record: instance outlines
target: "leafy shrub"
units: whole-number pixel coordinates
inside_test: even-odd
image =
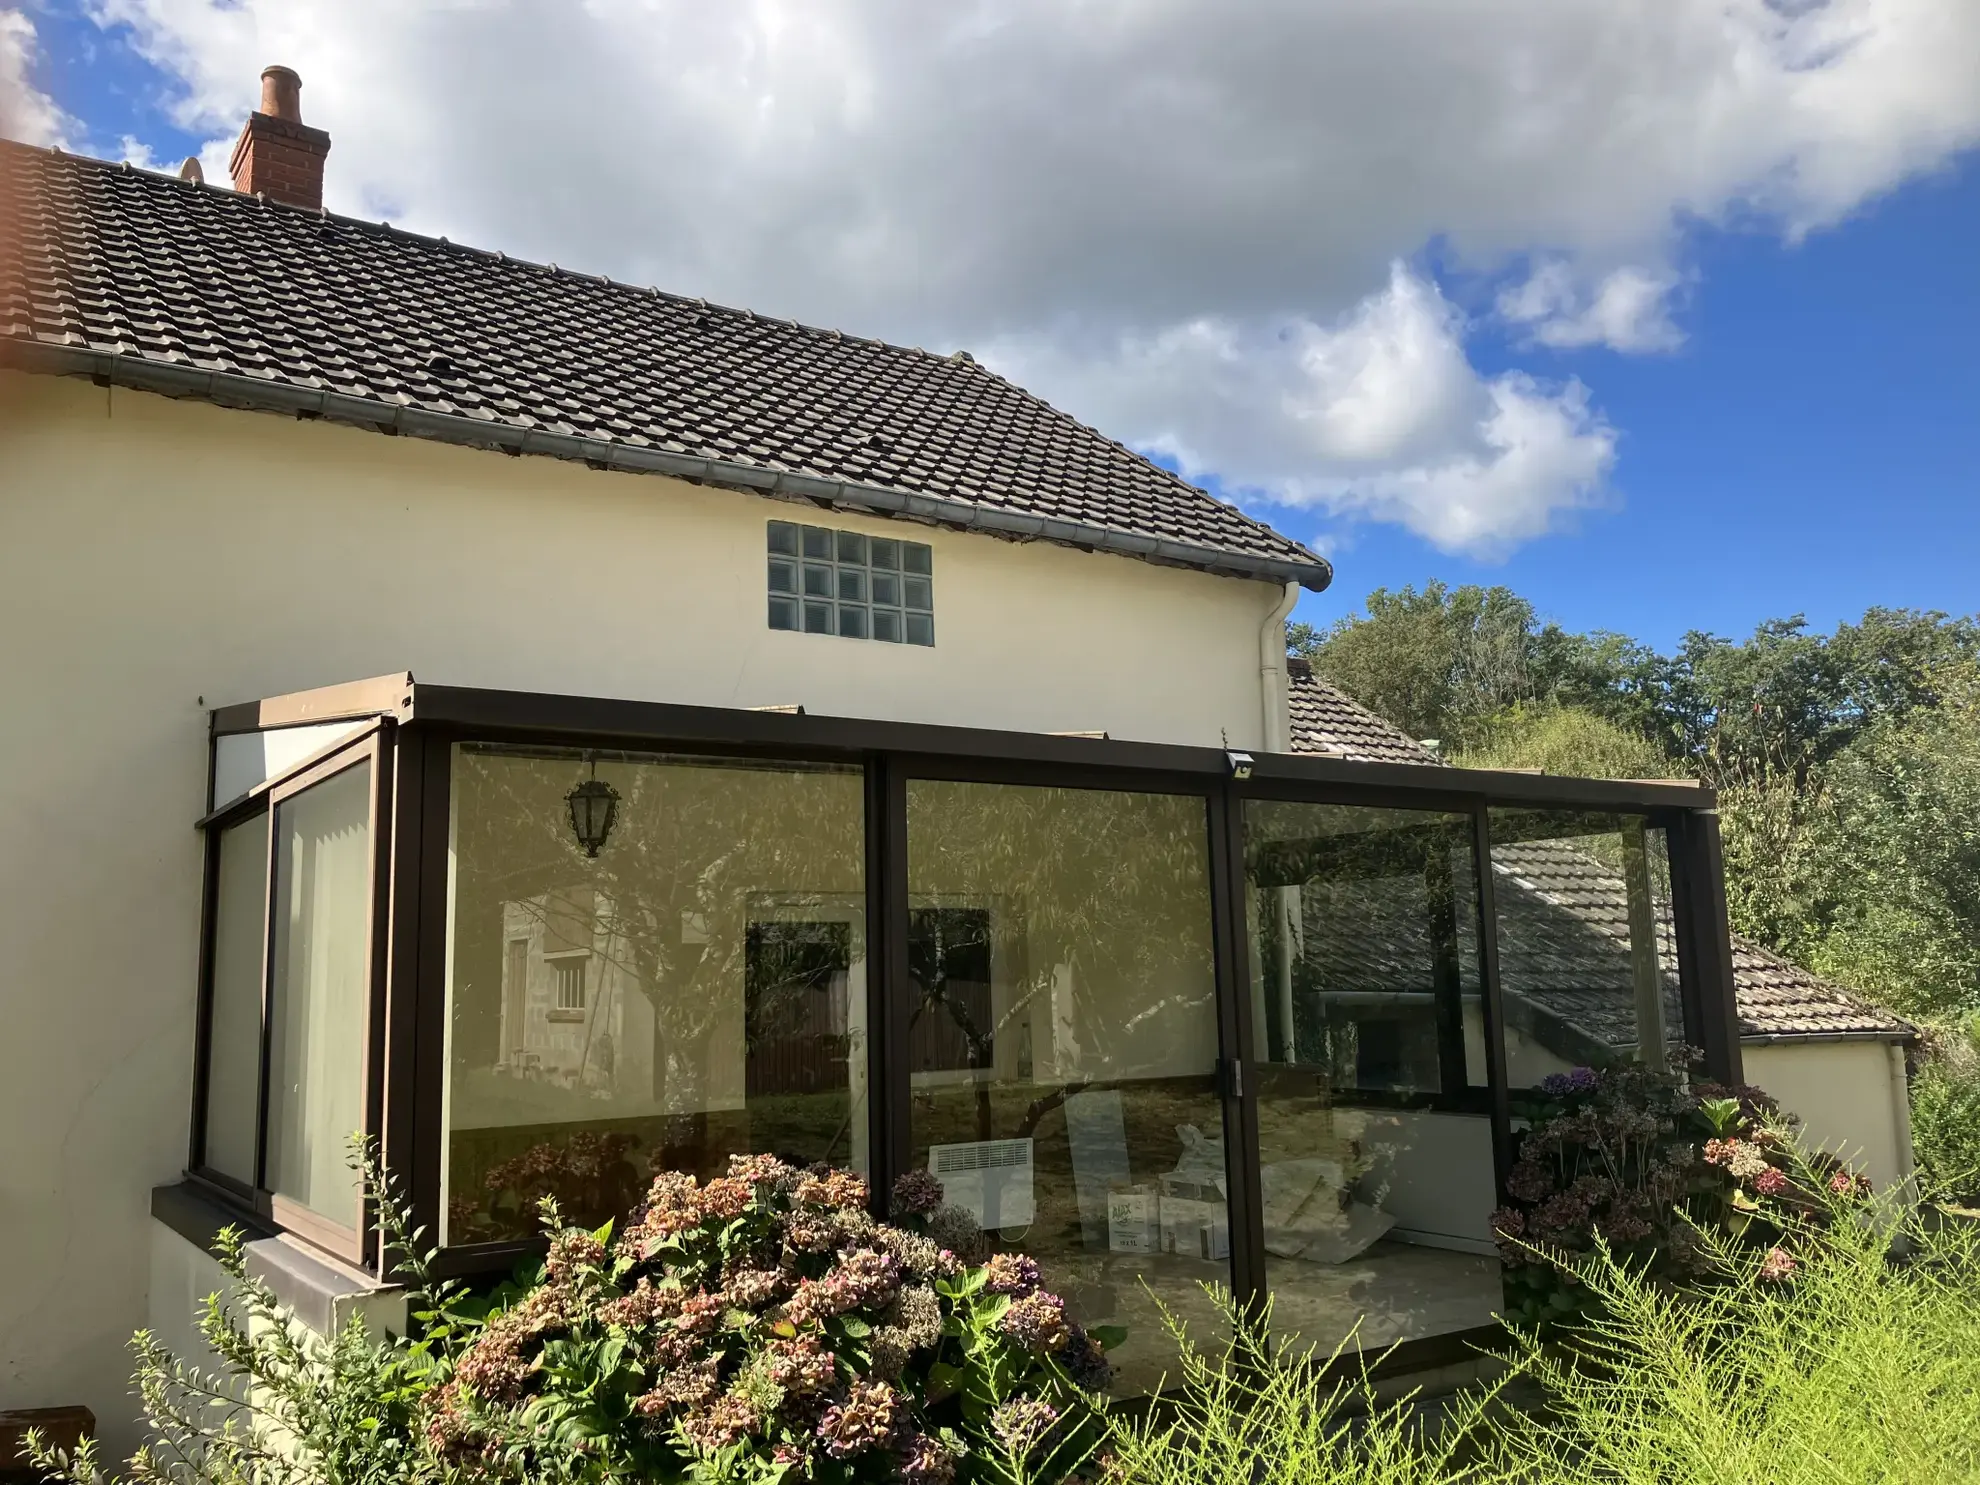
[[[1695,1283],[1711,1269],[1698,1234],[1714,1229],[1771,1247],[1783,1237],[1761,1197],[1809,1211],[1821,1201],[1796,1181],[1790,1136],[1778,1106],[1760,1089],[1688,1083],[1675,1073],[1638,1062],[1549,1076],[1521,1112],[1527,1120],[1507,1182],[1510,1205],[1493,1214],[1492,1227],[1507,1265],[1507,1318],[1517,1325],[1552,1326],[1582,1314],[1593,1299],[1573,1260],[1600,1248],[1652,1279],[1667,1283]],[[1823,1182],[1839,1175],[1834,1167],[1819,1175]]]
[[[1699,1231],[1700,1282],[1680,1288],[1659,1282],[1614,1250],[1599,1248],[1578,1262],[1580,1278],[1596,1302],[1563,1346],[1528,1331],[1512,1360],[1545,1394],[1545,1409],[1495,1430],[1490,1465],[1477,1480],[1536,1485],[1597,1480],[1620,1485],[1871,1485],[1934,1485],[1980,1478],[1980,1224],[1932,1210],[1908,1212],[1891,1197],[1867,1200],[1861,1187],[1796,1158],[1789,1169],[1796,1196],[1761,1199],[1764,1219],[1785,1241],[1764,1247],[1719,1228]]]
[[[542,1278],[495,1310],[426,1405],[426,1437],[455,1466],[486,1477],[519,1480],[618,1478],[836,1482],[1030,1478],[1079,1465],[1096,1434],[1087,1398],[1109,1381],[1101,1344],[1070,1321],[1027,1257],[1001,1253],[974,1267],[929,1234],[948,1232],[980,1245],[980,1233],[940,1203],[940,1184],[918,1171],[896,1187],[894,1226],[870,1217],[866,1183],[845,1171],[795,1168],[770,1156],[734,1157],[728,1175],[702,1185],[689,1175],[661,1174],[622,1234],[568,1227],[554,1232]]]
[[[1928,1192],[1968,1204],[1980,1206],[1980,1013],[1952,1026],[1933,1031],[1911,1090],[1911,1115],[1914,1153]]]
[[[1158,1409],[1110,1414],[1102,1478],[1111,1485],[1440,1485],[1473,1478],[1466,1464],[1488,1432],[1497,1387],[1478,1387],[1451,1399],[1437,1427],[1428,1427],[1414,1396],[1383,1398],[1367,1370],[1347,1358],[1352,1336],[1331,1354],[1274,1349],[1269,1306],[1261,1312],[1235,1306],[1227,1292],[1214,1291],[1224,1341],[1208,1351],[1192,1344],[1183,1324],[1164,1308],[1165,1323],[1182,1354],[1177,1385]]]
[[[407,1257],[409,1309],[433,1327],[424,1340],[373,1337],[359,1317],[327,1339],[294,1322],[264,1283],[245,1274],[241,1234],[228,1228],[216,1239],[217,1256],[234,1281],[233,1295],[207,1295],[197,1321],[201,1338],[222,1365],[217,1372],[174,1355],[148,1330],[134,1335],[134,1388],[141,1401],[149,1440],[127,1461],[124,1478],[136,1485],[412,1485],[439,1480],[444,1471],[423,1438],[424,1394],[449,1367],[454,1327],[441,1321],[460,1298],[459,1285],[436,1280],[397,1190],[362,1159],[369,1189],[377,1193],[385,1239]],[[47,1449],[30,1437],[36,1468],[71,1485],[104,1485],[93,1439],[72,1456]]]

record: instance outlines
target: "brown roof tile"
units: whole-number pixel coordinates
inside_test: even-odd
[[[876,497],[870,508],[1009,535],[1119,551],[1161,562],[1324,587],[1331,569],[1306,548],[1003,380],[968,357],[911,350],[487,252],[98,161],[0,140],[0,349],[18,364],[153,379],[170,367],[259,380],[284,408],[333,392],[362,402],[327,406],[327,416],[392,423],[406,431],[465,440],[477,423],[499,444],[538,428],[590,441],[583,455],[650,469],[666,454],[721,463],[710,482],[816,497],[822,481],[850,506],[873,492],[919,499],[913,506]],[[204,392],[188,380],[182,391],[227,399],[249,383]]]

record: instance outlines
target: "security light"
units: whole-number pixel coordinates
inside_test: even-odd
[[[1248,780],[1252,777],[1254,762],[1252,755],[1245,752],[1231,751],[1226,753],[1231,779],[1238,781]]]

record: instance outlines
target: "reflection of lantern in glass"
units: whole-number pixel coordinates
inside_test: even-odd
[[[615,822],[617,809],[621,796],[610,784],[596,778],[596,763],[592,760],[592,776],[575,787],[566,797],[573,832],[588,857],[595,858],[606,843]]]

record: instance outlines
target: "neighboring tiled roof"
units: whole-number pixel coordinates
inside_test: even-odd
[[[1623,878],[1569,838],[1498,844],[1493,852],[1501,932],[1501,978],[1508,999],[1541,1015],[1556,1028],[1609,1045],[1626,1045],[1636,1036],[1629,956],[1627,898]],[[1410,989],[1431,959],[1425,925],[1404,898],[1386,899],[1381,880],[1324,884],[1308,894],[1306,932],[1310,956],[1331,962],[1341,983],[1374,989]],[[1911,1025],[1734,934],[1732,941],[1736,1003],[1743,1039],[1818,1039],[1838,1037],[1909,1039],[1918,1033]],[[1397,729],[1317,677],[1305,661],[1291,660],[1288,670],[1295,752],[1390,762],[1442,763]],[[1658,911],[1660,961],[1666,977],[1666,1025],[1678,1028],[1673,929],[1666,905]],[[1471,973],[1471,946],[1460,938],[1467,976]]]
[[[1441,760],[1390,724],[1356,702],[1314,673],[1309,661],[1296,657],[1287,659],[1292,752],[1362,761],[1423,764],[1436,764]]]
[[[186,395],[307,412],[412,433],[665,473],[1240,575],[1325,586],[1328,564],[1295,542],[1047,405],[969,359],[896,347],[249,197],[132,168],[0,141],[0,351],[18,365],[101,375]]]

